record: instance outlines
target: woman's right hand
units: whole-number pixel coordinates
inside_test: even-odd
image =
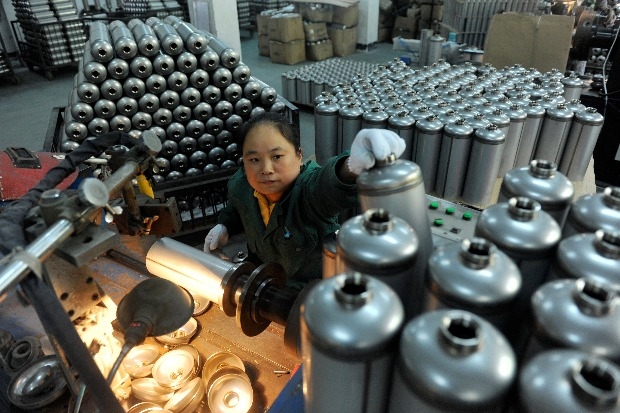
[[[228,229],[223,224],[217,224],[210,230],[205,238],[203,249],[204,252],[209,252],[214,250],[220,246],[223,246],[227,244],[229,239]]]

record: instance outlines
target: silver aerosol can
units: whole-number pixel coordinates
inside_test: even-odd
[[[424,181],[425,188],[428,193],[435,193],[435,183],[441,146],[443,125],[436,115],[430,115],[424,119],[417,121],[415,124],[413,152],[413,161],[420,167]]]
[[[572,124],[562,156],[559,165],[559,170],[567,176],[572,181],[578,182],[583,181],[604,121],[604,117],[594,107],[590,107],[585,110],[576,112]]]
[[[524,125],[515,160],[515,166],[524,166],[528,165],[533,156],[543,122],[546,110],[540,106],[538,102],[532,101],[527,105],[523,106],[522,109],[526,112],[527,116]]]
[[[412,160],[413,152],[413,147],[415,128],[416,121],[409,113],[409,112],[405,110],[397,113],[398,114],[393,115],[388,118],[388,125],[387,129],[395,132],[405,141],[406,145],[405,151],[400,156],[401,159]]]
[[[568,348],[583,351],[610,359],[616,363],[620,363],[620,302],[620,298],[610,285],[586,278],[549,281],[537,289],[532,298],[532,310],[534,326],[533,333],[528,342],[523,362],[528,360],[538,353],[555,348]]]
[[[532,160],[528,166],[515,168],[505,175],[501,185],[498,197],[498,202],[504,202],[513,197],[523,196],[537,201],[541,204],[541,208],[552,216],[560,226],[563,226],[574,196],[575,190],[571,181],[561,173],[557,171],[557,164],[544,160]]]
[[[399,298],[390,287],[378,279],[358,274],[343,273],[321,281],[314,285],[304,298],[301,309],[301,351],[304,364],[303,375],[303,387],[306,413],[356,413],[360,412],[377,413],[384,412],[389,393],[389,379],[392,373],[399,335],[404,322],[404,310]]]
[[[486,238],[515,261],[522,274],[522,285],[518,300],[518,310],[525,310],[529,307],[530,299],[535,290],[547,279],[549,268],[561,238],[561,229],[558,223],[549,214],[542,210],[539,202],[525,197],[513,197],[506,202],[498,203],[487,208],[481,212],[474,231],[475,236]]]
[[[424,312],[448,308],[469,311],[487,320],[505,334],[513,325],[516,298],[520,290],[522,281],[521,274],[514,261],[488,240],[474,237],[465,239],[459,243],[451,243],[438,247],[430,257],[427,269],[427,285]]]
[[[382,108],[381,106],[374,106],[368,110],[365,110],[362,117],[362,129],[371,129],[375,128],[382,129],[386,129],[387,127],[389,116]]]
[[[355,137],[362,127],[362,119],[364,111],[357,103],[350,103],[340,108],[338,114],[338,134],[341,145],[338,152],[345,150],[350,149],[353,141]]]
[[[513,104],[509,109],[505,110],[505,114],[509,117],[510,122],[506,136],[506,140],[500,168],[499,173],[502,178],[507,172],[515,167],[515,162],[518,149],[522,136],[527,114],[519,105]]]
[[[565,103],[558,103],[555,107],[547,109],[534,154],[534,159],[545,159],[553,162],[559,164],[563,153],[574,116],[574,113],[566,107]]]
[[[566,238],[577,233],[592,232],[602,229],[612,231],[617,231],[620,226],[620,187],[609,186],[601,193],[583,195],[575,200],[571,205],[563,230],[563,238]]]
[[[564,349],[556,349],[540,353],[524,365],[519,375],[519,396],[520,412],[527,413],[557,412],[568,413],[620,413],[620,367],[609,360],[583,351]]]
[[[315,151],[317,164],[323,165],[329,158],[338,154],[338,149],[339,145],[338,138],[338,113],[340,108],[334,100],[328,100],[315,106],[314,111],[315,137]]]
[[[342,268],[342,272],[363,274],[376,277],[392,288],[400,298],[407,314],[411,313],[409,302],[415,294],[412,290],[412,282],[415,277],[414,271],[419,241],[416,234],[409,224],[401,218],[393,216],[388,210],[372,208],[357,216],[349,219],[342,224],[337,234],[337,267]]]
[[[418,237],[419,244],[418,255],[414,268],[415,277],[413,281],[412,289],[415,293],[413,298],[415,303],[411,308],[415,314],[421,311],[425,276],[428,259],[433,250],[432,235],[429,217],[427,211],[427,200],[421,171],[418,165],[413,162],[396,158],[390,155],[385,161],[377,162],[374,167],[361,173],[357,179],[360,206],[363,212],[375,208],[381,208],[387,210],[394,216],[404,219],[413,229]]]
[[[461,310],[440,310],[421,314],[406,324],[401,335],[399,353],[393,376],[388,413],[411,413],[501,412],[510,389],[517,376],[517,362],[514,352],[505,337],[491,324],[475,314]]]
[[[338,268],[337,255],[337,236],[338,230],[325,236],[322,242],[322,278],[329,278],[339,274],[343,272],[342,268]]]
[[[610,284],[616,291],[620,292],[620,229],[615,231],[599,230],[593,233],[587,233],[575,234],[562,240],[558,246],[556,256],[549,272],[549,279],[573,278],[571,279],[588,278],[603,283]]]
[[[474,134],[470,156],[469,164],[463,189],[462,200],[466,203],[472,205],[483,205],[489,202],[497,178],[505,144],[505,134],[493,124],[489,124],[485,129],[477,129]]]
[[[574,71],[571,74],[563,78],[561,82],[563,85],[563,96],[566,102],[569,102],[575,99],[580,99],[583,86],[584,82]]]
[[[472,144],[474,129],[468,122],[459,117],[455,122],[447,124],[444,126],[435,184],[435,193],[441,197],[450,200],[455,200],[461,196],[465,179]]]

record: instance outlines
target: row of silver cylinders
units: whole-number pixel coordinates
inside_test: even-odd
[[[216,169],[237,166],[239,152],[235,142],[235,135],[247,119],[265,111],[284,112],[286,108],[275,89],[252,76],[250,68],[241,61],[239,52],[229,47],[207,32],[199,30],[174,15],[162,19],[151,17],[144,22],[135,18],[126,24],[119,20],[110,22],[94,21],[90,27],[90,34],[66,109],[64,129],[66,137],[61,147],[63,151],[74,150],[86,137],[99,135],[112,131],[123,131],[137,138],[145,130],[153,130],[163,142],[163,148],[157,158],[158,170],[154,180],[172,179],[206,173]]]
[[[441,197],[474,205],[484,205],[489,202],[496,179],[515,167],[526,166],[532,159],[543,159],[556,163],[561,171],[573,181],[583,181],[603,122],[603,116],[594,109],[580,104],[581,81],[574,75],[565,77],[554,71],[541,73],[516,67],[497,70],[487,65],[479,69],[469,65],[453,66],[443,63],[415,71],[396,61],[367,75],[361,75],[351,84],[338,86],[315,99],[315,151],[319,163],[348,148],[359,130],[370,128],[390,129],[399,134],[407,142],[407,148],[401,157],[418,163],[422,170],[426,190]]]
[[[620,188],[610,186],[602,193],[585,195],[573,201],[573,193],[555,195],[563,200],[562,207],[547,201],[543,207],[534,197],[548,197],[539,188],[572,185],[546,161],[510,171],[516,181],[529,181],[529,188],[503,187],[501,192],[509,198],[483,210],[476,224],[475,237],[439,247],[430,254],[423,277],[413,267],[422,238],[416,236],[420,225],[412,219],[420,210],[397,216],[388,212],[401,204],[418,205],[420,181],[389,170],[411,171],[409,160],[397,160],[359,175],[366,184],[374,174],[378,178],[373,189],[367,188],[359,195],[364,214],[345,221],[335,239],[337,268],[309,292],[302,307],[302,355],[304,362],[305,411],[430,412],[480,411],[485,412],[597,411],[616,412],[620,403],[620,358],[619,311],[620,231]],[[411,315],[409,306],[417,299],[423,305]],[[374,204],[384,208],[363,208],[371,197]],[[551,174],[563,180],[561,184],[549,182]]]

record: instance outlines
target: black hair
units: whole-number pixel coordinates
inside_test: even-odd
[[[282,134],[285,139],[293,145],[295,152],[299,152],[301,149],[300,137],[296,127],[287,117],[282,114],[275,112],[264,112],[251,118],[243,124],[238,139],[238,145],[243,151],[243,145],[247,135],[254,127],[262,125],[270,125],[274,127]]]

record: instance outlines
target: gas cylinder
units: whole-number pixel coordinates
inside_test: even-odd
[[[506,133],[506,140],[499,172],[502,178],[507,172],[515,167],[515,162],[518,149],[522,136],[527,114],[519,105],[514,104],[504,112],[509,119],[509,126]]]
[[[400,298],[405,308],[405,314],[410,313],[409,302],[412,296],[411,283],[415,276],[413,271],[418,249],[418,239],[416,234],[408,223],[401,218],[392,215],[388,210],[372,208],[362,214],[346,220],[340,227],[337,237],[337,268],[342,268],[344,272],[365,274],[379,279],[391,287]]]
[[[469,165],[463,187],[462,200],[471,205],[482,205],[489,202],[498,174],[503,152],[505,141],[505,134],[493,124],[489,124],[485,129],[477,129],[474,134],[470,156]]]
[[[617,231],[620,226],[620,187],[615,187],[611,186],[604,189],[602,193],[589,194],[583,195],[575,200],[571,205],[569,211],[563,230],[563,238],[566,238],[577,233],[590,232],[594,232],[600,229],[612,231]]]
[[[505,138],[502,153],[502,158],[498,172],[497,178],[502,178],[507,171],[512,168],[511,166],[514,159],[515,151],[514,142],[511,142],[509,147],[508,140],[510,134],[511,120],[507,113],[513,105],[512,102],[509,106],[503,109],[497,109],[492,113],[486,114],[485,117],[501,131],[505,136]],[[507,159],[508,155],[513,157],[511,159]],[[508,149],[510,152],[506,153]]]
[[[519,374],[519,403],[521,407],[520,412],[527,413],[556,412],[569,413],[620,413],[620,367],[607,359],[579,350],[557,349],[542,352],[526,363]]]
[[[369,129],[376,128],[383,129],[387,128],[387,124],[389,117],[385,111],[383,110],[381,106],[374,106],[369,110],[365,110],[362,117],[362,129]]]
[[[420,167],[424,181],[424,185],[427,192],[431,193],[435,192],[435,182],[436,178],[441,146],[443,125],[435,115],[430,115],[424,119],[420,120],[415,123],[415,129],[413,137],[412,160]]]
[[[362,127],[362,117],[364,112],[358,104],[352,102],[340,108],[338,114],[338,135],[341,142],[341,147],[338,152],[345,150],[350,148],[355,137]]]
[[[317,163],[322,165],[330,158],[338,154],[339,143],[338,136],[338,115],[340,108],[334,100],[329,100],[315,106],[314,111],[315,137],[315,150]]]
[[[561,81],[563,88],[563,96],[566,102],[570,102],[574,99],[580,99],[581,94],[583,86],[583,81],[574,71],[571,74],[565,77]]]
[[[467,123],[464,119],[459,118],[454,122],[445,125],[443,131],[435,185],[435,191],[440,197],[455,201],[461,195],[465,179],[472,143],[472,138],[474,131],[473,127]]]
[[[401,335],[399,352],[393,376],[388,413],[410,413],[500,412],[504,405],[509,391],[517,376],[517,362],[514,352],[505,338],[492,324],[471,312],[460,310],[439,310],[421,314],[406,324]]]
[[[515,161],[515,167],[524,166],[528,165],[533,156],[534,151],[536,146],[546,111],[535,100],[526,105],[521,108],[526,112],[527,117],[524,123],[521,139],[518,146]]]
[[[562,240],[558,246],[556,256],[549,272],[549,279],[568,278],[576,279],[584,277],[612,285],[615,290],[620,292],[620,230],[613,231],[607,230],[599,230],[594,233],[575,234]]]
[[[566,107],[565,103],[559,103],[555,107],[547,109],[534,153],[534,159],[545,159],[555,163],[559,164],[563,153],[574,116],[574,113]]]
[[[378,279],[359,274],[344,273],[320,281],[306,294],[301,309],[301,349],[303,364],[303,388],[306,413],[323,413],[327,412],[354,413],[362,412],[375,413],[384,412],[388,397],[389,383],[400,331],[404,322],[404,310],[399,298],[390,287]]]
[[[573,184],[568,178],[558,171],[555,163],[544,160],[531,160],[529,167],[519,167],[508,172],[503,179],[498,197],[498,202],[504,202],[513,197],[523,196],[537,201],[541,204],[541,208],[552,216],[560,226],[563,226],[575,192]]]
[[[528,342],[523,361],[530,360],[535,354],[554,348],[568,348],[583,351],[607,358],[616,363],[620,362],[620,299],[611,285],[586,278],[549,281],[538,288],[532,297],[532,312],[535,326],[533,334]]]
[[[520,289],[522,281],[521,274],[514,261],[501,251],[491,242],[483,238],[465,238],[461,242],[447,244],[439,247],[431,254],[427,269],[427,285],[424,312],[448,308],[469,311],[487,320],[505,334],[512,326],[515,300]]]
[[[405,141],[406,145],[405,151],[400,156],[401,159],[412,160],[412,156],[414,136],[415,126],[416,121],[405,109],[389,117],[387,129],[395,132]]]
[[[490,206],[481,212],[474,231],[475,236],[485,238],[492,242],[501,250],[514,260],[522,273],[522,287],[519,293],[519,308],[523,310],[529,307],[529,300],[534,291],[547,279],[549,267],[554,256],[561,237],[561,229],[559,225],[549,214],[542,210],[539,202],[525,197],[513,197],[507,201]]]
[[[413,229],[417,235],[419,240],[418,257],[414,266],[415,277],[413,281],[412,289],[415,293],[412,298],[415,303],[411,307],[416,315],[421,310],[425,276],[428,259],[433,249],[430,221],[427,211],[427,202],[425,189],[421,171],[418,165],[413,162],[396,158],[392,155],[383,161],[377,161],[374,167],[361,173],[357,179],[359,201],[363,212],[373,208],[381,208],[387,210],[394,216],[404,219]]]
[[[603,125],[604,118],[593,106],[586,109],[587,110],[575,112],[574,118],[571,127],[559,165],[559,170],[567,176],[572,181],[583,181],[597,141],[598,137]]]

